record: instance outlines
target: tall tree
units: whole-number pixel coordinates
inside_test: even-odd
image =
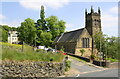
[[[52,35],[52,41],[54,41],[54,40],[58,35],[62,34],[65,30],[65,22],[62,20],[58,20],[57,16],[51,16],[47,18],[46,17],[46,21],[48,29],[48,30]]]
[[[40,19],[37,20],[37,25],[39,30],[42,30],[47,31],[47,28],[45,18],[44,6],[42,4],[40,14]]]
[[[34,45],[35,43],[36,30],[34,22],[35,21],[29,18],[26,18],[28,19],[24,19],[26,20],[20,24],[22,25],[19,27],[19,38],[20,40],[25,42],[26,43],[30,45]]]

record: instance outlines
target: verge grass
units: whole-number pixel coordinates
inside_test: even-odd
[[[71,58],[81,62],[87,63],[87,62],[81,59],[71,56],[68,56]]]
[[[27,60],[34,61],[44,61],[49,62],[51,58],[53,61],[54,62],[61,62],[63,60],[64,56],[60,53],[53,53],[47,52],[49,53],[37,52],[33,51],[33,48],[31,46],[25,45],[24,46],[24,50],[22,53],[22,45],[18,45],[14,44],[13,45],[6,43],[1,44],[0,42],[0,45],[2,45],[2,60],[12,60],[23,61]]]

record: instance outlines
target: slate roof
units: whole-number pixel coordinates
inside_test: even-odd
[[[56,37],[55,41],[54,42],[54,43],[67,42],[76,42],[79,37],[82,33],[82,31],[85,29],[83,28],[81,29],[79,29],[72,31],[64,33]]]

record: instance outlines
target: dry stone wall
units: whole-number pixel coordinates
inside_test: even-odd
[[[55,77],[60,76],[64,74],[64,67],[65,69],[64,65],[64,62],[60,63],[46,62],[29,62],[25,61],[23,62],[9,61],[2,61],[1,68],[2,66],[2,73],[1,71],[2,77]]]

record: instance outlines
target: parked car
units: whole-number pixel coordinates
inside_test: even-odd
[[[52,53],[56,52],[56,50],[51,48],[48,48],[47,52],[54,52]]]

